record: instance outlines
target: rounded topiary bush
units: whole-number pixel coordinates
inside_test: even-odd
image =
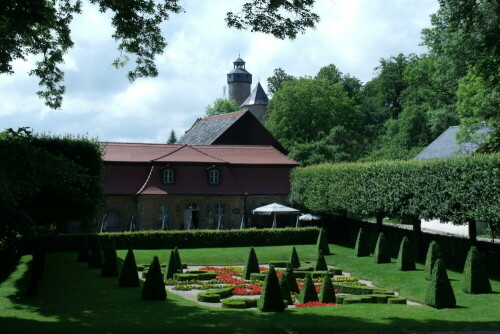
[[[300,291],[298,287],[298,286],[294,270],[291,264],[289,263],[284,273],[283,272],[283,276],[287,279],[290,291],[295,293],[299,293]]]
[[[116,277],[119,275],[118,268],[116,248],[115,247],[114,242],[111,241],[109,245],[105,248],[103,260],[103,265],[101,271],[101,275],[104,277]]]
[[[85,235],[84,237],[80,238],[79,251],[77,257],[77,261],[80,262],[85,262],[89,261],[90,256],[88,239],[87,238]]]
[[[257,257],[253,247],[251,247],[249,253],[249,254],[243,273],[243,278],[249,280],[250,278],[250,274],[253,273],[260,273],[259,265]]]
[[[397,261],[397,269],[401,271],[409,271],[414,270],[416,269],[415,264],[414,252],[407,237],[404,237],[401,242]]]
[[[94,237],[90,240],[89,241],[90,253],[88,265],[89,268],[102,268],[103,264],[103,260],[102,255],[100,243],[97,237]]]
[[[139,287],[139,279],[137,267],[133,250],[129,248],[122,267],[119,278],[119,286],[124,287]]]
[[[303,303],[303,304],[307,303],[311,301],[317,301],[319,300],[318,295],[313,282],[312,278],[310,274],[306,274],[300,293],[299,299],[299,303]]]
[[[461,289],[466,293],[472,294],[491,293],[492,291],[491,285],[488,276],[483,260],[480,254],[477,250],[476,247],[472,246],[469,251],[467,257],[464,267],[461,283]]]
[[[335,303],[336,301],[336,297],[333,284],[329,275],[325,275],[323,279],[322,286],[318,297],[320,302],[325,303]]]
[[[279,283],[274,267],[270,266],[265,280],[262,288],[262,292],[258,304],[259,310],[263,312],[282,312],[286,307],[284,302],[283,297]]]
[[[375,263],[381,264],[382,263],[390,263],[391,261],[389,248],[387,243],[383,232],[380,232],[376,245],[374,253],[374,259]]]
[[[328,267],[324,257],[323,254],[322,250],[319,250],[315,266],[315,271],[323,271],[328,270]]]
[[[291,264],[293,268],[299,268],[300,266],[300,261],[295,247],[293,247],[290,259],[290,264]]]
[[[285,275],[282,275],[279,280],[279,284],[281,289],[283,299],[286,301],[287,301],[288,305],[293,305],[293,300],[292,298],[290,289],[287,278],[286,279]]]
[[[142,298],[148,300],[166,300],[166,291],[161,270],[159,261],[157,256],[155,256],[150,266],[143,286],[142,293]]]
[[[178,271],[178,269],[177,264],[178,264],[174,249],[170,253],[170,255],[168,263],[166,267],[165,272],[164,278],[167,279],[172,279],[174,276]]]
[[[317,241],[317,248],[318,254],[320,250],[321,251],[323,252],[323,255],[330,255],[329,245],[328,245],[326,233],[323,228],[322,228],[319,233]]]
[[[370,255],[370,252],[368,244],[368,237],[365,232],[363,228],[360,228],[358,234],[355,246],[355,256],[359,257],[368,256]]]
[[[456,301],[454,293],[447,275],[446,269],[444,265],[440,259],[437,259],[433,266],[431,278],[429,281],[425,297],[425,303],[430,306],[440,309],[441,308],[454,308],[456,305]]]
[[[430,280],[432,275],[433,266],[436,261],[436,260],[441,258],[441,252],[439,247],[436,241],[432,241],[429,246],[426,257],[425,268],[424,267],[425,275],[426,280]]]

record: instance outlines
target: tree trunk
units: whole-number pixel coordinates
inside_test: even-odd
[[[472,245],[476,245],[477,241],[477,233],[476,222],[473,220],[472,220],[468,222],[468,229],[470,244]]]
[[[377,215],[376,217],[376,221],[377,229],[379,233],[382,232],[383,224],[383,220],[384,216],[382,215]]]
[[[416,217],[411,216],[413,217],[408,217],[411,222],[413,226],[413,233],[414,245],[415,255],[416,259],[421,260],[425,259],[424,250],[422,237],[421,224],[421,220]]]

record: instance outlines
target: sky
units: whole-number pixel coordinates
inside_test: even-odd
[[[253,76],[252,90],[259,80],[267,92],[267,79],[276,68],[283,68],[286,73],[296,76],[314,76],[322,66],[334,64],[343,72],[367,82],[376,76],[376,68],[381,58],[388,58],[398,54],[423,53],[427,50],[421,44],[420,31],[430,26],[430,15],[436,12],[439,6],[437,0],[317,0],[314,10],[322,18],[315,30],[308,30],[294,40],[279,40],[264,34],[227,28],[224,19],[227,11],[238,12],[244,0],[182,0],[185,13],[171,16],[170,20],[162,24],[162,31],[168,43],[164,53],[156,58],[159,74],[157,78],[142,78],[130,83],[126,77],[128,68],[115,69],[111,64],[119,54],[116,41],[111,37],[113,32],[109,13],[100,13],[97,7],[84,1],[83,12],[75,17],[71,26],[74,46],[66,56],[64,65],[66,92],[62,107],[57,110],[49,109],[36,94],[39,79],[28,75],[29,70],[33,68],[37,57],[30,57],[25,61],[14,61],[14,75],[0,75],[0,130],[29,126],[36,132],[57,135],[79,135],[105,141],[165,143],[172,129],[179,139],[199,117],[204,115],[206,107],[223,96],[223,87],[228,85],[226,75],[233,67],[233,61],[240,55],[246,63],[246,68]]]

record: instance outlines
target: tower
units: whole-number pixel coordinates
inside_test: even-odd
[[[250,94],[251,87],[252,81],[252,76],[245,68],[245,62],[239,56],[233,63],[235,68],[227,74],[228,91],[229,95],[229,100],[234,100],[240,107]]]

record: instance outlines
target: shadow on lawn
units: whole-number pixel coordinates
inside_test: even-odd
[[[214,309],[201,307],[194,303],[169,294],[166,301],[146,301],[141,299],[141,288],[119,288],[117,278],[102,278],[99,270],[86,268],[86,263],[76,263],[61,254],[53,254],[47,257],[47,270],[40,287],[38,296],[34,298],[16,297],[11,299],[16,308],[27,310],[24,315],[35,314],[31,319],[9,318],[0,316],[0,332],[5,333],[148,333],[166,332],[171,333],[274,333],[305,333],[320,330],[355,333],[378,332],[392,332],[460,329],[466,330],[472,323],[440,320],[428,320],[422,321],[399,317],[378,314],[375,308],[368,309],[372,317],[363,318],[337,315],[336,309],[344,306],[335,306],[318,313],[315,309],[287,310],[282,313],[263,313],[255,311]],[[500,329],[500,320],[495,320],[490,322],[473,323],[474,329]],[[394,305],[395,313],[402,314],[402,306]],[[384,315],[386,319],[380,320]]]

